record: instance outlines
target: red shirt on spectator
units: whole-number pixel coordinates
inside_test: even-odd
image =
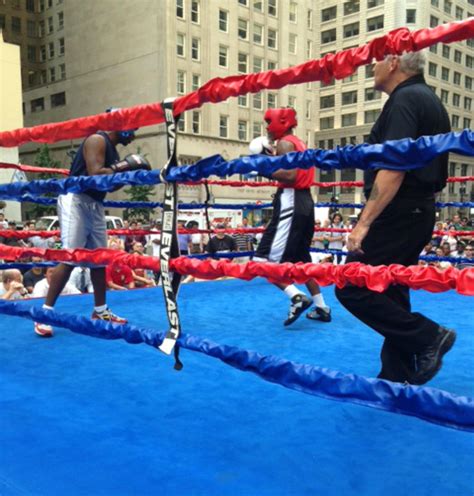
[[[128,266],[118,263],[116,264],[111,264],[106,267],[106,280],[107,284],[111,282],[117,285],[121,286],[125,286],[133,282],[133,277],[132,270]]]

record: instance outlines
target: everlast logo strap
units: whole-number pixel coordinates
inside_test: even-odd
[[[175,344],[181,333],[181,327],[177,304],[177,295],[182,275],[175,273],[170,273],[169,266],[171,259],[179,255],[176,227],[177,199],[177,186],[175,182],[165,182],[165,194],[163,209],[160,253],[160,258],[162,285],[166,306],[167,315],[170,327],[163,341],[159,347],[161,351],[169,355],[174,349],[175,357],[175,369],[180,370],[183,366],[179,359],[179,347]],[[173,112],[173,99],[164,101],[162,105],[165,114],[167,131],[168,162],[161,172],[162,179],[165,181],[170,169],[177,166],[176,139],[176,121]]]

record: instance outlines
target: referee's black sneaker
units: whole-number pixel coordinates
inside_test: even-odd
[[[297,294],[291,298],[291,302],[288,317],[284,322],[284,325],[287,326],[291,324],[297,320],[305,310],[311,306],[312,302],[313,301],[303,294]]]
[[[321,308],[323,307],[314,307],[311,311],[306,314],[306,317],[311,320],[317,320],[323,322],[331,322],[332,318],[331,315],[331,311],[329,307]]]
[[[443,356],[451,349],[455,342],[456,338],[456,333],[452,330],[440,326],[438,335],[435,341],[420,352],[416,354],[416,371],[410,379],[409,382],[416,385],[423,385],[432,379],[439,371],[441,369]]]

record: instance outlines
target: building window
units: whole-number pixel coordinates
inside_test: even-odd
[[[293,23],[296,23],[297,21],[297,10],[298,6],[296,2],[290,2],[289,7],[289,21]]]
[[[21,34],[21,18],[13,16],[12,15],[11,22],[11,28],[13,33]]]
[[[337,6],[331,6],[333,7],[326,8],[321,10],[321,22],[324,22],[329,21],[336,18],[337,14]]]
[[[437,44],[433,45],[432,44],[429,48],[429,51],[432,53],[437,54]]]
[[[269,60],[267,63],[267,69],[270,70],[275,70],[277,67],[277,63],[274,61]]]
[[[60,78],[62,79],[66,79],[66,68],[65,64],[61,64],[59,65],[60,73]]]
[[[309,100],[307,100],[306,103],[306,119],[311,119],[312,106],[312,102]]]
[[[268,93],[267,98],[267,107],[270,108],[276,108],[277,106],[277,95],[274,93]]]
[[[309,9],[307,11],[307,28],[308,30],[312,30],[313,28],[313,11]]]
[[[457,63],[461,63],[462,59],[462,55],[461,51],[457,50],[454,50],[454,61]]]
[[[219,136],[222,138],[227,138],[228,136],[228,116],[224,115],[220,115],[219,120]]]
[[[450,72],[449,68],[443,67],[441,69],[441,79],[445,81],[449,81],[449,72]]]
[[[31,45],[28,45],[27,48],[27,57],[28,61],[33,63],[36,62],[36,47]]]
[[[306,57],[308,60],[313,58],[313,44],[311,40],[307,40],[306,51]]]
[[[228,47],[221,45],[219,47],[219,66],[227,68],[228,66]]]
[[[61,93],[52,94],[50,98],[51,106],[52,108],[66,105],[66,97],[65,92],[59,92]]]
[[[242,141],[247,141],[248,139],[248,121],[244,120],[239,120],[238,123],[238,139]]]
[[[27,21],[27,33],[28,37],[35,38],[36,38],[37,34],[37,32],[36,23],[33,21]],[[1,24],[0,25],[0,29],[2,29]]]
[[[53,33],[54,29],[53,17],[48,17],[47,22],[48,30],[48,34],[49,34]]]
[[[185,55],[185,35],[181,33],[177,33],[177,55],[181,57],[184,57]]]
[[[373,78],[374,76],[374,68],[375,64],[365,65],[365,75],[366,79]]]
[[[263,1],[261,0],[253,0],[253,8],[254,10],[259,12],[263,12]]]
[[[44,106],[44,98],[42,97],[40,98],[39,98],[31,100],[30,104],[31,108],[31,112],[33,113],[41,111],[43,111],[45,107]]]
[[[458,6],[456,6],[455,9],[455,18],[458,20],[462,20],[464,16],[464,13],[462,8]]]
[[[257,73],[263,71],[263,59],[260,57],[254,56],[253,61],[253,72]]]
[[[384,25],[384,17],[385,16],[381,15],[368,19],[367,22],[367,31],[369,32],[380,29],[383,29]]]
[[[359,35],[359,22],[355,22],[344,26],[343,29],[343,37],[346,38]]]
[[[449,92],[447,90],[443,90],[442,88],[440,98],[443,104],[448,104]]]
[[[55,54],[54,46],[54,42],[50,42],[48,45],[48,49],[49,59],[54,58]]]
[[[292,108],[296,108],[296,97],[291,95],[289,95],[288,98],[288,107]]]
[[[334,129],[334,117],[332,116],[328,117],[326,117],[320,118],[320,130],[333,129]]]
[[[442,56],[449,59],[450,53],[450,47],[447,45],[443,45],[442,48]]]
[[[248,55],[245,53],[239,52],[238,55],[238,72],[240,73],[244,73],[244,74],[248,72]]]
[[[197,74],[193,74],[192,77],[192,85],[191,89],[192,91],[196,91],[201,85],[201,76]]]
[[[64,27],[64,14],[63,12],[59,12],[58,15],[58,30],[62,30]]]
[[[255,122],[253,123],[252,132],[252,139],[261,136],[263,133],[263,124],[260,122]]]
[[[242,95],[238,96],[238,106],[241,107],[248,107],[248,95]]]
[[[184,4],[184,0],[176,0],[176,17],[183,19],[185,18]]]
[[[200,2],[197,0],[192,0],[191,5],[191,22],[199,24],[200,20]]]
[[[461,98],[459,94],[453,93],[452,98],[452,105],[455,107],[460,107],[460,98]]]
[[[346,2],[343,4],[344,15],[354,14],[353,13],[359,12],[360,8],[360,1],[358,0],[351,0]]]
[[[255,44],[262,45],[264,40],[263,39],[263,32],[264,34],[263,28],[264,30],[263,25],[258,24],[254,24],[253,29],[253,41]]]
[[[37,77],[37,73],[34,71],[29,71],[28,74],[28,86],[31,87],[36,85]]]
[[[228,11],[223,10],[219,8],[219,30],[223,32],[228,32],[228,15],[229,15]]]
[[[452,116],[451,123],[453,128],[459,128],[459,116],[453,114]]]
[[[247,7],[248,5],[248,0],[238,0],[238,3],[243,6]]]
[[[277,0],[268,0],[268,15],[275,17],[277,16]]]
[[[432,28],[438,26],[439,23],[439,19],[438,18],[434,16],[430,16],[430,27]]]
[[[356,113],[351,113],[349,114],[343,114],[341,117],[341,127],[345,127],[352,126],[356,125],[357,115]]]
[[[42,19],[42,21],[39,21],[38,26],[38,33],[39,37],[44,37],[45,35],[45,23]]]
[[[185,94],[186,90],[186,72],[184,71],[178,70],[177,73],[177,85],[176,90],[179,95]]]
[[[474,66],[474,58],[472,56],[468,55],[466,55],[466,67],[472,69]]]
[[[186,129],[186,113],[183,113],[180,117],[177,124],[177,131],[181,133],[184,133]]]
[[[39,0],[39,12],[44,12],[45,8],[45,0]]]
[[[253,108],[256,110],[262,110],[263,106],[263,104],[262,93],[260,92],[253,95]]]
[[[448,14],[451,14],[452,6],[452,1],[450,0],[444,0],[444,12]]]
[[[65,54],[65,40],[64,38],[60,38],[58,41],[59,47],[59,55],[61,56]]]
[[[466,129],[470,129],[471,127],[471,119],[469,118],[464,118],[463,121],[463,128]]]
[[[248,21],[244,19],[240,18],[238,20],[238,36],[240,39],[247,40],[248,38]]]
[[[431,0],[431,5],[435,7],[439,7],[439,0]]]
[[[472,102],[472,98],[468,97],[464,97],[464,110],[471,111]]]
[[[192,133],[194,134],[198,134],[200,133],[201,125],[201,115],[199,111],[193,111],[192,114]]]
[[[364,97],[365,101],[372,101],[377,100],[381,98],[381,92],[372,88],[366,88],[365,90]]]
[[[192,60],[199,61],[200,59],[200,39],[198,38],[192,38],[191,49],[191,56]]]
[[[369,110],[364,112],[364,123],[367,124],[375,122],[377,119],[379,114],[379,110]]]
[[[46,60],[46,46],[44,45],[43,44],[40,48],[40,61],[42,62]]]
[[[342,105],[348,105],[357,103],[357,91],[353,91],[343,92],[342,95]]]
[[[267,46],[268,48],[277,49],[277,31],[273,29],[268,29],[267,38]]]
[[[416,9],[407,9],[406,12],[406,23],[408,24],[412,24],[416,23]]]
[[[373,8],[377,6],[383,5],[384,4],[384,0],[368,0],[367,5],[368,9]]]
[[[320,107],[321,109],[332,108],[335,106],[335,96],[333,95],[328,95],[326,96],[321,96],[320,99]]]
[[[428,72],[430,76],[435,77],[436,77],[437,71],[437,64],[430,62],[429,63]]]
[[[453,75],[453,82],[454,84],[459,86],[461,83],[461,74],[458,72],[454,72]]]
[[[324,31],[321,32],[321,44],[324,44],[332,42],[336,40],[336,28]]]
[[[465,77],[465,88],[471,90],[472,90],[472,77],[466,76]]]
[[[56,80],[56,74],[55,67],[51,67],[49,70],[49,78],[50,82],[55,82]]]
[[[297,35],[293,33],[290,33],[289,36],[289,53],[294,54],[298,53],[297,52]]]
[[[26,0],[26,10],[29,12],[35,12],[35,0]]]

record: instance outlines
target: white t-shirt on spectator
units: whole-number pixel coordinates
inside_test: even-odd
[[[46,277],[35,284],[33,291],[31,295],[33,297],[45,297],[47,294],[49,288],[49,284]],[[68,282],[61,293],[61,295],[82,294],[78,289]]]
[[[444,235],[442,239],[442,243],[443,243],[447,242],[450,246],[450,250],[452,251],[456,250],[457,244],[457,238],[453,236],[445,235]]]
[[[341,241],[330,241],[328,247],[329,249],[342,250],[343,246],[343,240],[339,240]],[[344,238],[345,233],[331,232],[330,233],[330,237],[340,237]],[[337,225],[333,224],[330,225],[330,228],[344,228],[344,224],[342,223]]]
[[[152,242],[155,240],[160,241],[161,237],[161,233],[156,233],[158,234],[151,234],[147,236],[147,243],[152,245],[152,256],[155,257],[159,257],[160,251],[160,245]]]

